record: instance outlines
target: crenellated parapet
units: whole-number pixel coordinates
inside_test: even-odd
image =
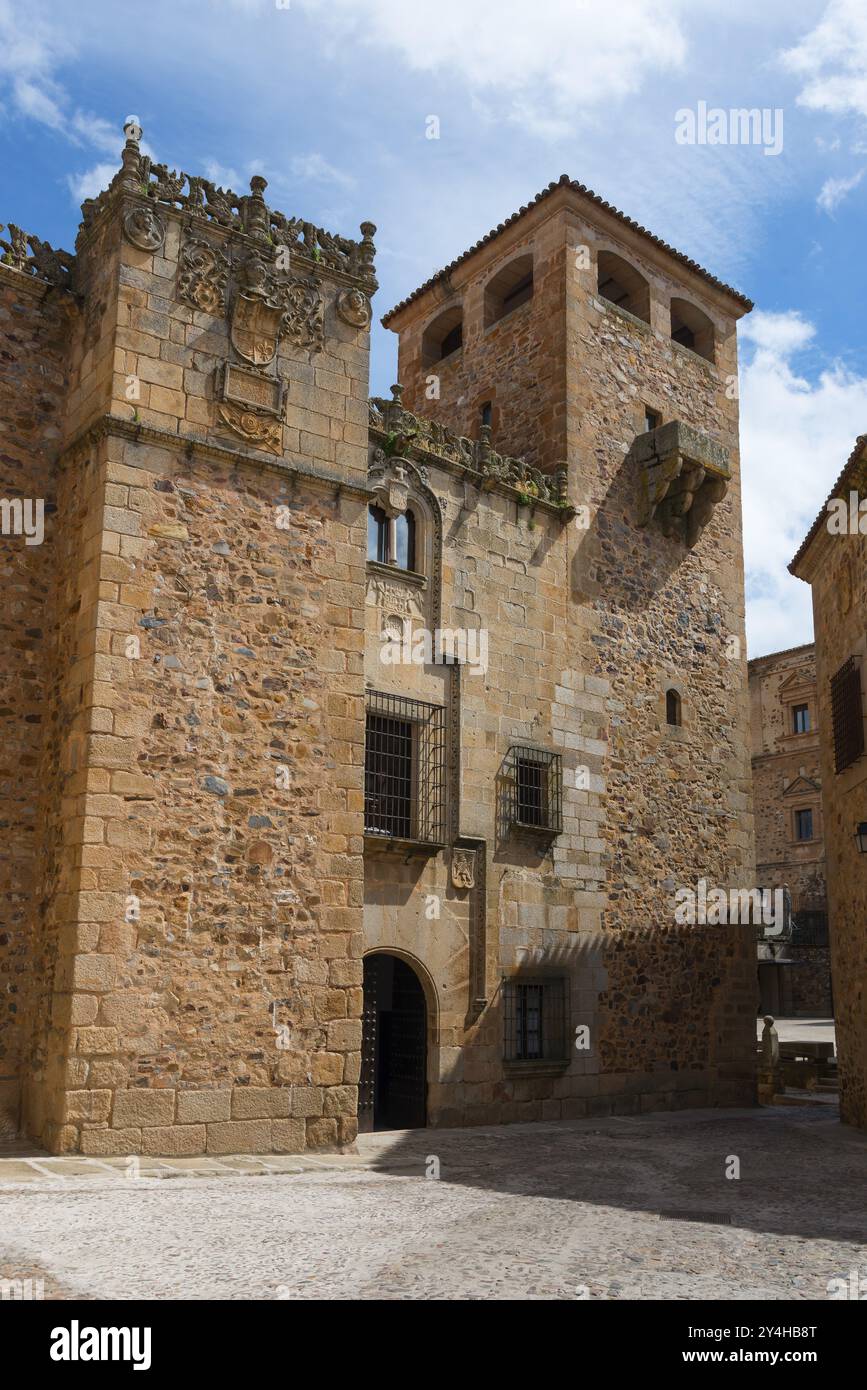
[[[410,412],[402,404],[402,385],[392,386],[392,399],[372,397],[369,404],[369,422],[373,443],[386,454],[411,459],[430,460],[456,467],[482,490],[500,489],[511,494],[522,504],[556,509],[566,515],[573,515],[566,498],[566,470],[546,474],[521,459],[499,454],[490,444],[490,426],[482,425],[477,441],[461,436],[443,425]]]
[[[86,237],[104,209],[121,193],[147,198],[147,205],[139,215],[140,231],[146,238],[157,234],[151,229],[159,223],[158,208],[172,208],[205,227],[210,226],[251,238],[279,259],[282,252],[295,262],[306,262],[309,270],[327,271],[354,281],[370,293],[376,290],[374,224],[366,221],[360,225],[361,239],[357,241],[327,231],[297,217],[289,217],[265,204],[266,179],[256,174],[251,180],[249,194],[239,195],[203,177],[173,170],[141,153],[139,146],[142,132],[136,117],[129,117],[124,127],[126,138],[122,167],[108,189],[83,203],[79,243]]]
[[[8,241],[0,236],[0,247],[3,253],[0,257],[0,265],[64,289],[74,290],[75,256],[63,250],[56,250],[48,243],[10,223],[5,228],[8,233]],[[0,233],[5,227],[0,223]]]

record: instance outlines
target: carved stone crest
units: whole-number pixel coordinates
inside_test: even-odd
[[[269,303],[267,299],[255,293],[240,291],[235,299],[230,330],[231,341],[235,349],[244,360],[256,366],[263,366],[273,361],[277,348],[282,312],[280,306]]]
[[[402,462],[398,459],[376,475],[371,475],[371,481],[374,486],[374,500],[387,516],[392,517],[403,516],[410,498],[410,481],[407,476],[407,471]]]
[[[294,346],[320,351],[324,342],[324,302],[315,282],[298,279],[287,280],[279,276],[261,253],[255,251],[242,261],[237,272],[237,286],[233,301],[230,334],[234,348],[244,360],[258,367],[266,366],[274,360],[279,340],[285,336]]]
[[[456,848],[452,850],[451,863],[451,878],[453,887],[460,890],[472,889],[475,885],[476,852],[472,850]]]
[[[336,310],[339,317],[349,325],[361,329],[367,328],[371,322],[372,310],[370,302],[366,294],[358,288],[349,288],[341,291],[336,297]]]
[[[123,230],[128,241],[137,248],[147,252],[153,252],[163,245],[166,233],[165,223],[150,206],[136,205],[127,211],[123,220]]]

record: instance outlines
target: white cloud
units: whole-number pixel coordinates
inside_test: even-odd
[[[855,113],[867,116],[867,11],[862,0],[831,0],[820,21],[798,44],[782,53],[784,67],[803,80],[804,84],[797,101],[806,108],[837,114]]]
[[[812,640],[811,600],[809,586],[787,574],[787,567],[828,495],[853,446],[855,438],[867,428],[867,376],[859,376],[834,362],[812,380],[799,373],[790,359],[813,342],[815,328],[796,313],[755,313],[741,323],[740,337],[752,351],[741,371],[741,470],[743,486],[745,564],[747,573],[747,631],[750,657]]]
[[[768,353],[775,357],[786,357],[806,346],[815,334],[815,327],[804,319],[799,311],[792,310],[784,312],[754,312],[740,325],[740,338],[754,344],[759,351]]]
[[[69,25],[50,25],[35,15],[29,6],[16,5],[10,0],[0,0],[0,89],[7,95],[9,114],[37,122],[67,139],[73,146],[93,148],[103,153],[115,153],[114,164],[102,162],[83,172],[67,175],[67,182],[76,204],[106,188],[119,167],[123,138],[121,130],[100,116],[76,107],[54,76],[56,68],[75,57]],[[145,153],[153,153],[143,144]]]
[[[828,178],[823,185],[817,198],[817,206],[830,215],[849,193],[861,182],[864,173],[863,169],[849,178]]]
[[[102,191],[107,189],[112,179],[118,171],[118,163],[107,163],[98,164],[80,174],[71,174],[67,176],[67,184],[72,195],[73,201],[76,205],[80,205],[85,199],[95,197]]]
[[[334,185],[347,190],[355,186],[356,180],[331,164],[318,152],[293,157],[290,162],[291,173],[297,178],[307,181]]]
[[[236,191],[243,188],[244,182],[242,176],[234,168],[225,166],[213,159],[206,159],[204,163],[204,170],[208,179],[219,187],[228,190]]]
[[[645,79],[681,67],[688,47],[679,22],[679,0],[617,0],[616,8],[599,0],[579,4],[572,0],[536,0],[530,7],[522,0],[439,0],[434,9],[403,0],[298,0],[299,8],[316,11],[320,22],[333,33],[358,44],[376,44],[393,49],[411,71],[451,76],[474,91],[504,95],[507,114],[524,125],[540,121],[544,130],[559,129],[559,117],[637,92]]]

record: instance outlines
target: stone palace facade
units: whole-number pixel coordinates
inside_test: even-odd
[[[400,388],[370,401],[368,367],[375,227],[351,240],[269,209],[261,176],[242,197],[148,160],[131,117],[121,167],[108,190],[85,204],[74,256],[9,225],[0,237],[0,472],[3,659],[0,663],[0,1101],[6,1132],[27,1134],[54,1152],[176,1154],[289,1151],[349,1146],[362,1128],[460,1125],[753,1102],[755,1094],[756,928],[677,921],[674,895],[701,883],[738,891],[755,885],[738,449],[736,323],[750,302],[581,186],[563,177],[385,316],[398,338]]]

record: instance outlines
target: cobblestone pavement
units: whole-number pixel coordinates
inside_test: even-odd
[[[801,1108],[690,1112],[485,1129],[422,1131],[362,1137],[357,1155],[286,1158],[142,1160],[141,1177],[128,1177],[125,1160],[48,1159],[25,1149],[0,1159],[0,1278],[43,1279],[46,1298],[395,1299],[825,1299],[829,1280],[867,1272],[867,1136],[842,1126],[827,1105]],[[740,1161],[739,1180],[724,1177],[733,1157]]]

